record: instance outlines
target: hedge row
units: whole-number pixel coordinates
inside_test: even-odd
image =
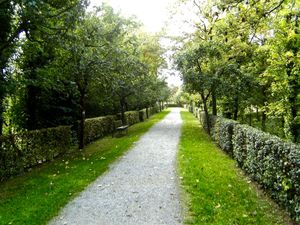
[[[290,142],[286,142],[276,136],[271,135],[255,128],[245,125],[240,124],[235,121],[214,116],[210,116],[211,130],[211,136],[221,148],[234,158],[238,164],[251,178],[259,183],[271,196],[276,201],[281,205],[285,207],[295,221],[300,222],[300,146]],[[199,113],[199,118],[202,124],[205,128],[205,123],[204,113]]]
[[[126,112],[125,113],[125,123],[128,125],[132,125],[136,123],[140,122],[139,113],[139,111],[128,111]]]
[[[71,146],[76,144],[79,132],[79,121],[75,127],[67,126],[63,126],[52,128],[24,132],[19,134],[0,136],[0,181],[8,178],[13,175],[20,174],[27,170],[27,169],[44,162],[53,160],[56,157],[69,151]],[[107,116],[103,117],[91,118],[85,120],[84,139],[85,145],[100,138],[112,133],[114,129],[114,121],[118,118],[115,116]],[[125,119],[127,124],[130,125],[143,121],[147,118],[146,109],[139,111],[130,111],[125,113]],[[157,107],[152,107],[148,108],[149,116],[159,111]]]
[[[158,105],[153,106],[155,107],[150,107],[148,111],[149,113],[149,118],[152,114],[153,115],[159,112],[159,108]]]
[[[59,127],[51,128],[32,131],[24,132],[19,134],[13,135],[9,135],[0,137],[1,148],[0,155],[0,179],[1,181],[13,175],[23,173],[26,169],[50,160],[57,156],[66,152],[70,149],[72,137],[71,136],[71,126],[61,126]]]
[[[102,117],[90,118],[85,120],[84,139],[84,143],[87,144],[100,138],[112,133],[114,129],[114,120],[117,118],[114,116],[104,116],[106,117]]]

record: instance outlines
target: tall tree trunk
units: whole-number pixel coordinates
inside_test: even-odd
[[[252,126],[252,114],[250,109],[249,118],[249,125]]]
[[[3,96],[1,92],[0,101],[0,136],[4,135],[3,134],[3,127],[4,121],[4,117],[3,113],[4,115],[4,109],[5,111],[4,106],[4,94]],[[1,144],[0,146],[1,148]]]
[[[291,61],[287,64],[286,68],[288,77],[288,91],[289,89],[288,96],[289,105],[288,110],[289,116],[287,116],[288,120],[287,123],[289,132],[291,136],[291,141],[296,142],[299,135],[300,124],[298,124],[296,118],[299,110],[297,104],[297,97],[299,93],[299,88],[300,90],[298,83],[300,78],[296,71],[293,71],[295,66],[296,66],[294,62],[292,61]]]
[[[121,98],[120,100],[120,104],[121,118],[122,123],[124,126],[126,122],[125,119],[125,107],[126,103],[124,98]]]
[[[236,120],[238,119],[239,103],[239,100],[237,95],[234,99],[234,107],[233,114],[234,112],[233,119]]]
[[[262,118],[261,123],[263,132],[264,131],[266,131],[266,124],[267,116],[265,112],[265,110],[263,110],[262,113]]]
[[[84,138],[85,122],[85,91],[81,91],[80,94],[80,119],[79,136],[79,149],[83,149],[85,145]]]
[[[212,94],[212,113],[213,115],[217,115],[217,99],[215,91],[213,91]]]
[[[39,88],[35,86],[31,85],[30,84],[27,88],[27,98],[26,100],[27,122],[26,126],[28,130],[34,130],[38,128],[38,114],[37,110],[38,102]]]
[[[147,106],[146,108],[146,112],[147,120],[149,117],[149,111]]]
[[[264,86],[263,89],[262,93],[263,97],[262,95],[263,99],[263,105],[262,114],[261,119],[262,117],[261,123],[263,132],[264,131],[266,131],[266,123],[267,117],[266,113],[267,99],[267,86]]]
[[[210,134],[210,122],[208,110],[207,103],[207,97],[205,97],[205,96],[202,92],[201,97],[203,102],[205,117],[205,123],[208,134]]]
[[[256,107],[256,117],[257,121],[260,121],[259,112],[258,107]]]
[[[295,64],[297,54],[299,54],[299,44],[295,43],[294,39],[287,45],[287,50],[293,52],[294,58],[292,57],[288,60],[286,64],[286,68],[288,79],[287,78],[288,84],[288,97],[289,105],[288,110],[287,123],[288,131],[287,136],[290,136],[291,140],[291,141],[296,142],[299,137],[300,128],[300,124],[297,120],[298,111],[299,109],[299,105],[297,105],[297,97],[300,91],[299,84],[300,75],[299,70],[294,68],[297,68],[297,64]],[[299,35],[299,16],[296,16],[295,22],[295,26],[294,30],[295,34]],[[287,18],[287,22],[290,22],[290,18]]]

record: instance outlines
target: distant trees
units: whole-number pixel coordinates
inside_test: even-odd
[[[281,118],[282,123],[277,125],[285,132],[285,136],[294,142],[299,141],[300,124],[299,115],[300,96],[299,59],[300,36],[299,31],[299,2],[293,0],[285,1],[267,0],[251,1],[228,1],[220,0],[209,2],[205,5],[199,1],[191,1],[199,20],[195,22],[196,31],[183,42],[181,48],[176,54],[176,64],[182,75],[186,89],[191,93],[199,93],[207,114],[207,100],[211,108],[211,112],[215,115],[217,110],[227,117],[234,119],[243,119],[245,114],[250,114],[256,111],[260,116],[261,128],[265,131],[268,118]]]
[[[140,24],[135,20],[122,17],[109,6],[105,4],[90,13],[86,11],[87,2],[83,0],[73,1],[29,1],[17,0],[13,3],[5,0],[0,2],[0,18],[3,23],[3,28],[0,32],[0,65],[1,69],[0,90],[0,132],[13,132],[24,129],[30,130],[66,124],[73,124],[80,120],[80,139],[79,147],[83,149],[84,143],[83,134],[85,117],[121,113],[124,121],[124,111],[152,105],[167,98],[167,85],[157,76],[158,69],[164,65],[163,50],[159,43],[159,37],[140,32]],[[161,92],[163,97],[159,96]]]

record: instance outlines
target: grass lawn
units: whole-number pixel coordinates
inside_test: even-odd
[[[178,171],[183,189],[182,198],[186,205],[185,220],[185,224],[220,224],[224,225],[235,224],[292,224],[284,211],[278,209],[278,206],[269,199],[249,181],[237,167],[235,161],[225,154],[218,148],[214,144],[191,113],[182,110],[181,115],[184,121],[178,156]]]
[[[110,163],[114,161],[130,148],[149,128],[167,115],[170,112],[166,110],[155,115],[145,122],[136,124],[129,128],[128,135],[118,138],[107,137],[99,140],[87,146],[84,151],[75,153],[63,157],[34,169],[23,176],[14,178],[0,185],[0,224],[19,224],[34,225],[45,224],[58,213],[60,209],[81,192],[84,188],[107,170]]]

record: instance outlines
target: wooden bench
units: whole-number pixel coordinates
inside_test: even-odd
[[[128,129],[129,125],[122,125],[122,121],[121,120],[118,120],[114,121],[114,131],[112,135],[113,137],[116,132],[122,134],[124,130],[125,132],[126,130],[126,134],[128,133]]]

